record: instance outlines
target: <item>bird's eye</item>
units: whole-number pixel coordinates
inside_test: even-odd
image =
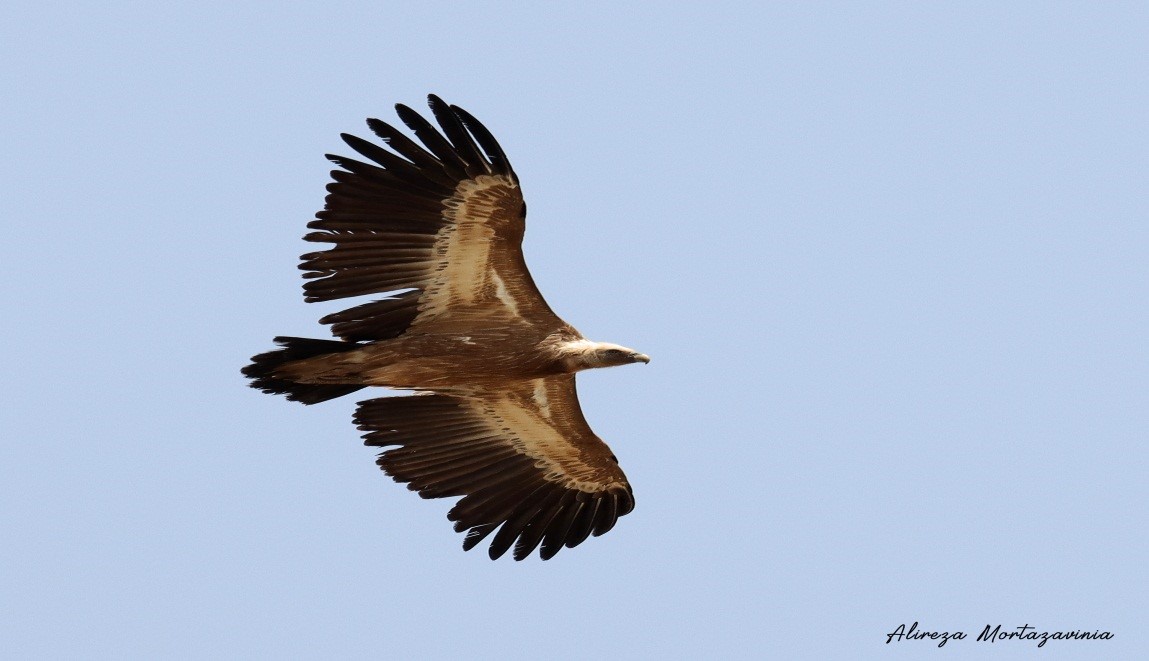
[[[622,355],[623,353],[624,352],[618,349],[608,349],[606,352],[607,355],[615,356]]]

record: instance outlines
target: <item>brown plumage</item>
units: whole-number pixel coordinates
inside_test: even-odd
[[[468,113],[431,95],[428,101],[442,133],[412,109],[399,104],[397,114],[423,145],[375,118],[367,123],[392,151],[345,133],[346,144],[373,163],[328,155],[342,169],[333,171],[325,207],[310,224],[305,240],[333,245],[302,256],[307,302],[374,294],[385,297],[321,318],[341,340],[277,337],[281,349],[258,355],[243,371],[253,387],[308,404],[338,397],[371,385],[418,391],[415,395],[361,401],[355,418],[368,446],[389,447],[377,460],[383,470],[424,497],[462,497],[448,515],[459,532],[468,531],[463,547],[469,550],[497,529],[489,549],[492,560],[513,547],[514,559],[523,559],[539,546],[542,559],[608,530],[635,505],[631,488],[609,448],[591,431],[578,405],[574,374],[578,370],[649,361],[647,356],[618,345],[590,342],[551,311],[532,280],[521,252],[526,210],[514,170],[492,135]]]

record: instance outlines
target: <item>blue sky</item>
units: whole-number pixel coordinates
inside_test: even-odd
[[[586,3],[561,9],[490,3],[171,4],[42,2],[0,9],[5,263],[0,464],[0,636],[12,658],[657,658],[1034,658],[1131,658],[1146,649],[1149,386],[1149,197],[1149,12],[1142,3],[725,3],[710,8]],[[529,206],[526,259],[552,307],[587,336],[644,350],[652,364],[580,375],[579,392],[589,422],[612,447],[635,488],[637,507],[608,534],[542,563],[465,554],[445,517],[450,501],[424,501],[380,473],[351,423],[352,398],[306,408],[247,389],[237,370],[277,334],[323,336],[316,319],[341,304],[303,304],[295,257],[311,248],[299,239],[321,202],[340,131],[367,135],[364,117],[394,118],[394,102],[421,107],[428,91],[470,110],[496,134],[519,174]],[[972,642],[986,624],[1113,631],[1111,641]],[[939,651],[929,642],[885,643],[887,633],[918,620],[920,628],[969,634]]]

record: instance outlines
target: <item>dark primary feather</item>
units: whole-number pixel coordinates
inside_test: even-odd
[[[475,137],[486,153],[494,172],[511,177],[514,181],[518,181],[502,148],[485,126],[463,109],[456,106],[451,106],[452,110],[456,113],[470,132]]]
[[[418,167],[424,176],[437,182],[445,187],[450,188],[457,184],[457,180],[443,172],[442,166],[436,157],[394,127],[377,119],[367,119],[368,127],[392,149]]]
[[[423,169],[375,144],[344,132],[341,137],[350,146],[362,155],[383,166],[383,171],[391,174],[396,182],[444,198],[450,196],[453,192],[454,186],[443,182],[427,174],[427,169]],[[337,163],[345,167],[345,163],[356,163],[347,159],[340,158]]]
[[[448,140],[432,125],[416,111],[402,104],[396,104],[396,111],[401,120],[420,140],[425,146],[440,162],[443,169],[451,176],[457,180],[462,180],[468,178],[466,171],[466,163],[455,150]]]
[[[432,94],[428,97],[429,106],[448,139],[454,147],[456,153],[466,165],[465,169],[468,175],[472,178],[491,173],[491,167],[480,153],[477,145],[452,108],[438,97]]]

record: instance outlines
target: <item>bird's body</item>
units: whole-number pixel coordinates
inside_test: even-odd
[[[439,390],[476,385],[496,386],[511,381],[534,379],[576,371],[565,361],[561,351],[568,343],[579,340],[572,333],[557,332],[543,336],[537,328],[508,326],[482,327],[457,327],[453,324],[446,324],[445,332],[432,334],[417,333],[361,346],[347,352],[327,354],[297,361],[280,368],[279,375],[307,384],[356,384],[414,390]]]
[[[321,301],[383,292],[384,298],[323,317],[340,341],[279,337],[280,349],[255,356],[244,370],[253,387],[310,405],[372,386],[418,391],[418,395],[361,401],[355,418],[369,446],[401,446],[381,453],[378,463],[388,473],[425,497],[464,496],[449,514],[459,531],[469,531],[463,548],[471,548],[497,528],[489,555],[494,559],[514,545],[514,558],[522,559],[541,544],[543,558],[607,530],[634,506],[631,488],[608,447],[589,429],[578,404],[573,374],[584,369],[648,361],[647,356],[618,345],[589,341],[551,311],[530,277],[521,250],[526,213],[517,178],[493,136],[469,114],[432,96],[429,103],[443,133],[406,106],[396,106],[400,117],[423,143],[423,147],[377,119],[367,123],[394,151],[344,134],[346,143],[376,164],[328,156],[345,169],[333,171],[327,202],[305,239],[334,246],[302,256],[307,301]]]

